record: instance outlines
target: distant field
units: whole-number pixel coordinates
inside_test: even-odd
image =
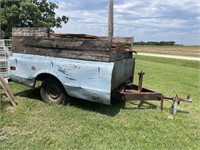
[[[200,46],[140,46],[136,45],[138,46],[133,46],[133,49],[138,52],[153,53],[170,54],[176,55],[193,56],[200,57]]]

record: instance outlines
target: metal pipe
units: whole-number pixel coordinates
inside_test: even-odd
[[[108,35],[109,39],[112,39],[113,35],[114,22],[113,13],[113,0],[109,0],[109,8],[108,23]]]

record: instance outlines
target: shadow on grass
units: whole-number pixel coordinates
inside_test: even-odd
[[[106,115],[110,116],[114,116],[113,117],[119,113],[120,109],[124,108],[125,103],[123,103],[125,102],[119,99],[112,99],[112,105],[107,105],[94,102],[78,99],[74,98],[70,98],[68,104],[71,106],[77,107],[78,108],[83,109],[87,111],[91,111]]]
[[[35,88],[31,89],[30,89],[19,92],[13,95],[15,96],[19,96],[23,97],[37,100],[41,101],[40,92],[40,87]]]
[[[189,111],[177,110],[177,113],[189,114]]]
[[[125,104],[125,101],[120,98],[119,95],[116,97],[112,98],[111,103],[113,105],[108,105],[92,102],[75,98],[69,98],[67,105],[76,107],[87,111],[91,111],[106,115],[110,116],[114,116],[118,114],[121,109],[134,110],[139,110],[154,109],[158,109],[159,106],[154,104],[150,102],[145,101],[144,104],[141,105],[138,109],[139,101],[133,101],[127,102],[131,104],[127,107]],[[15,96],[19,96],[31,99],[33,99],[41,101],[40,94],[40,87],[37,87],[37,88],[26,90],[15,94]],[[176,112],[181,113],[188,113],[187,111],[183,111],[179,110]]]
[[[93,111],[98,113],[110,116],[114,116],[118,114],[120,110],[120,109],[124,108],[125,104],[125,102],[124,101],[119,99],[120,98],[112,98],[112,102],[111,100],[112,105],[107,105],[93,102],[70,97],[66,105],[72,106],[89,111]],[[40,92],[40,87],[37,87],[37,88],[25,90],[14,94],[16,96],[24,97],[29,99],[33,99],[41,101]]]
[[[139,102],[138,104],[139,101],[140,100],[136,101],[133,101],[129,102],[131,105],[131,107],[125,107],[124,109],[139,110],[153,109],[157,109],[158,106],[152,103],[145,101],[139,108]]]

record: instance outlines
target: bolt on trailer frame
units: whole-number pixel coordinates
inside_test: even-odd
[[[12,43],[11,39],[0,39],[0,74],[3,78],[8,79],[8,59],[10,55],[11,49],[11,43]]]

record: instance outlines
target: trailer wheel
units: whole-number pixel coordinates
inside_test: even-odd
[[[65,101],[66,103],[67,97],[68,97],[66,92],[63,86],[57,79],[53,78],[46,78],[48,79],[44,79],[41,85],[40,92],[41,97],[42,99],[45,103],[60,104],[64,104]]]

